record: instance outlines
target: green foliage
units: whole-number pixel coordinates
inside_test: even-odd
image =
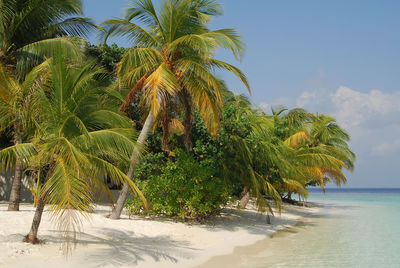
[[[52,57],[58,53],[63,52],[70,57],[76,58],[79,50],[86,41],[81,38],[70,38],[66,36],[86,36],[90,30],[97,28],[89,18],[75,17],[83,14],[82,0],[67,0],[63,1],[55,0],[40,1],[22,0],[0,0],[0,63],[8,67],[13,71],[17,70],[19,76],[23,77],[31,68],[43,61],[44,58]]]
[[[221,92],[223,85],[214,75],[216,69],[231,72],[250,90],[249,84],[244,74],[237,68],[227,63],[214,59],[215,53],[218,48],[230,50],[235,57],[240,58],[244,51],[244,44],[237,30],[231,29],[223,29],[212,31],[208,29],[211,18],[215,16],[221,15],[221,5],[216,1],[189,0],[171,1],[163,1],[158,9],[153,5],[153,1],[132,0],[130,7],[126,11],[124,18],[108,20],[103,23],[105,40],[114,37],[124,37],[133,43],[133,48],[129,49],[120,62],[118,72],[120,83],[131,89],[132,87],[137,91],[143,91],[143,104],[147,105],[155,116],[161,111],[169,113],[173,110],[172,99],[175,104],[183,104],[186,110],[185,115],[188,119],[192,116],[191,112],[195,106],[203,118],[210,132],[215,134],[218,130],[222,101]],[[142,84],[139,88],[135,87],[143,78]]]
[[[147,156],[138,170],[138,175],[135,179],[135,182],[146,197],[150,204],[150,211],[145,211],[142,200],[138,199],[130,200],[126,206],[130,214],[177,216],[182,219],[189,220],[189,219],[202,220],[210,216],[218,213],[229,200],[231,186],[221,178],[215,176],[214,169],[209,167],[202,161],[198,161],[191,155],[186,153],[181,150],[176,150],[173,157],[167,158],[161,153],[153,155]]]
[[[118,47],[118,45],[114,43],[110,46],[106,45],[108,44],[96,45],[89,45],[86,50],[86,55],[95,58],[98,64],[107,70],[110,74],[114,74],[115,69],[116,71],[116,66],[123,56],[126,53],[127,49],[123,47]]]
[[[132,121],[116,112],[113,99],[117,97],[111,89],[102,87],[102,83],[95,79],[101,77],[103,70],[90,63],[82,65],[68,65],[63,61],[63,57],[59,57],[47,60],[28,74],[22,85],[11,79],[5,79],[0,89],[4,96],[10,96],[11,100],[19,98],[11,97],[26,93],[24,109],[17,109],[22,105],[19,103],[0,101],[0,115],[4,124],[9,107],[14,107],[17,115],[9,118],[10,122],[23,119],[22,123],[35,125],[34,134],[26,138],[22,143],[0,150],[0,167],[8,168],[16,162],[16,158],[22,159],[26,165],[36,183],[34,194],[36,199],[41,199],[50,206],[51,213],[64,233],[68,242],[78,228],[80,223],[77,212],[85,215],[93,211],[94,194],[100,190],[112,196],[102,178],[107,175],[115,184],[128,183],[131,189],[141,197],[140,191],[136,187],[119,167],[125,168],[136,145],[134,141],[136,137]],[[0,67],[0,79],[7,76]]]

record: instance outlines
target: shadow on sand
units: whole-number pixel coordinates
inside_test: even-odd
[[[197,249],[189,247],[189,241],[175,241],[169,236],[159,236],[151,237],[142,235],[138,235],[131,231],[124,231],[106,228],[96,228],[96,232],[103,235],[96,235],[84,233],[80,233],[76,243],[77,249],[72,255],[72,260],[75,254],[83,254],[78,258],[83,258],[89,267],[101,267],[105,266],[110,267],[133,266],[140,265],[140,262],[150,258],[155,262],[166,260],[172,263],[177,263],[178,259],[190,259],[196,253]],[[45,243],[53,243],[62,244],[61,232],[53,230],[54,235],[43,236]],[[89,247],[91,249],[84,250]]]
[[[165,261],[172,263],[178,263],[179,260],[189,260],[196,257],[201,251],[201,249],[192,247],[189,240],[175,240],[173,234],[169,235],[165,234],[157,236],[149,236],[128,230],[121,230],[117,227],[116,229],[109,227],[95,227],[88,232],[82,232],[77,237],[76,244],[77,248],[73,253],[71,259],[71,266],[77,260],[83,260],[90,267],[124,267],[139,266],[145,261],[151,260],[155,263]],[[271,217],[272,225],[268,225],[266,221],[266,215],[257,213],[255,210],[239,210],[228,208],[223,210],[221,216],[216,217],[204,224],[193,224],[191,225],[212,232],[224,231],[233,232],[240,230],[245,230],[251,234],[270,236],[274,231],[274,226],[281,225],[295,225],[295,220],[283,217],[278,213]],[[63,245],[62,233],[57,230],[41,230],[38,237],[43,240],[44,246]],[[292,206],[285,208],[285,212],[293,213],[299,216],[307,216],[308,213],[304,211],[302,207],[297,208]],[[22,240],[22,234],[11,234],[7,236],[0,237],[0,241],[19,242]],[[150,221],[166,222],[175,221],[167,218],[155,218]],[[96,214],[104,215],[103,213],[107,214],[107,208],[100,208],[100,210],[96,209]],[[122,221],[132,221],[132,228],[134,228],[134,219],[123,218]],[[142,221],[147,219],[139,219]],[[288,228],[287,231],[292,232]],[[90,227],[86,226],[85,229]]]

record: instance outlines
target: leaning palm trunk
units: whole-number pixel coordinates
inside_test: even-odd
[[[187,152],[191,152],[193,148],[193,144],[192,143],[190,133],[191,135],[191,131],[193,124],[193,109],[190,102],[190,96],[186,89],[182,91],[184,95],[183,97],[183,101],[185,109],[185,113],[184,132],[184,142],[185,148]]]
[[[9,202],[8,211],[19,211],[20,195],[22,180],[23,163],[21,159],[17,158],[15,166],[15,169],[14,178],[11,190]],[[22,143],[20,141],[20,140],[16,134],[15,143],[16,144]]]
[[[38,238],[37,237],[39,227],[41,220],[42,215],[44,210],[45,203],[43,199],[44,198],[40,198],[37,205],[30,231],[25,237],[24,242],[35,244],[36,244],[40,242]]]
[[[239,202],[239,208],[241,209],[245,209],[250,199],[250,193],[247,187],[244,187],[242,194],[242,197]]]
[[[166,151],[164,152],[168,152],[170,151],[169,144],[170,126],[170,115],[166,108],[163,114],[162,127],[163,131],[162,140],[162,150]]]
[[[152,112],[149,112],[140,134],[137,141],[137,145],[131,157],[131,162],[127,176],[130,179],[132,179],[135,171],[139,162],[139,158],[142,146],[143,146],[147,138],[153,127],[155,120],[154,116],[153,116]],[[122,190],[114,207],[110,216],[111,219],[119,219],[128,196],[129,191],[129,187],[127,183],[124,183]]]

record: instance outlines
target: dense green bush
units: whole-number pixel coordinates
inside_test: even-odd
[[[127,49],[122,47],[118,47],[118,45],[114,43],[110,46],[106,45],[108,44],[96,45],[88,45],[86,49],[86,55],[95,58],[98,64],[107,70],[110,74],[114,74],[115,69],[117,64],[122,58],[125,53],[126,53]]]
[[[178,217],[186,220],[190,219],[201,220],[220,212],[221,208],[229,202],[230,191],[231,187],[222,178],[216,177],[214,169],[195,159],[193,156],[186,153],[181,150],[176,150],[173,157],[166,158],[162,153],[147,156],[138,169],[137,177],[134,179],[150,204],[150,210],[146,211],[141,200],[136,198],[128,201],[126,207],[130,214],[178,216]],[[161,164],[164,160],[165,164]]]

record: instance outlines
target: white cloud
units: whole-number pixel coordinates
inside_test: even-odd
[[[332,93],[327,89],[319,88],[319,89],[312,91],[306,91],[302,92],[300,96],[296,99],[296,106],[299,107],[308,107],[310,106],[315,109],[325,109],[330,107],[331,105],[331,100],[328,96]]]
[[[391,94],[384,93],[378,90],[373,90],[368,93],[364,93],[350,89],[350,88],[341,86],[335,93],[329,95],[335,108],[335,114],[338,121],[343,123],[345,127],[353,127],[358,126],[374,119],[381,118],[385,121],[389,118],[383,118],[386,116],[397,118],[400,114],[400,92],[398,92]]]
[[[376,146],[372,148],[372,151],[374,155],[381,156],[394,153],[400,152],[400,139],[396,140],[391,143],[383,143]]]

